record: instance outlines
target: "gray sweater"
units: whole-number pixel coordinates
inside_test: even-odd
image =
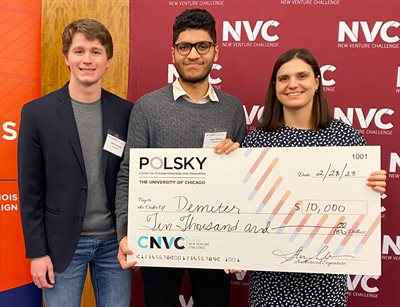
[[[183,97],[178,98],[176,102],[173,98],[172,85],[168,86],[142,96],[137,102],[132,110],[129,123],[127,142],[124,157],[120,167],[117,180],[116,203],[117,232],[118,240],[127,235],[128,189],[129,167],[129,148],[202,148],[205,132],[228,132],[226,137],[238,142],[242,141],[246,134],[246,125],[243,107],[238,99],[215,88],[219,101],[210,101],[204,104],[197,104],[186,101]]]

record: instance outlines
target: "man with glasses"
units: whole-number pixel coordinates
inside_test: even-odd
[[[123,268],[132,267],[137,262],[127,263],[126,255],[132,253],[127,246],[127,222],[129,155],[129,148],[195,148],[216,146],[216,152],[228,153],[238,146],[246,134],[245,117],[242,105],[236,98],[212,87],[207,81],[214,62],[218,60],[218,48],[216,41],[215,19],[208,11],[199,9],[185,10],[176,18],[173,30],[172,60],[179,75],[178,79],[172,84],[141,97],[137,102],[130,118],[126,151],[117,180],[116,213],[120,246],[118,258]],[[142,267],[141,271],[144,284],[146,307],[177,307],[179,303],[179,293],[185,269],[175,268],[158,268]],[[227,307],[229,299],[230,277],[221,270],[189,269],[195,307]],[[210,134],[219,136],[220,144],[212,144]]]

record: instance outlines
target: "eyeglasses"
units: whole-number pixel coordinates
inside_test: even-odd
[[[196,43],[192,43],[184,42],[175,44],[174,46],[177,50],[179,54],[184,56],[188,55],[191,51],[194,46],[196,50],[200,55],[204,55],[208,53],[211,47],[216,45],[212,42],[206,41],[201,41]]]

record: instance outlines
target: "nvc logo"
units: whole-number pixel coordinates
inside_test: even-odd
[[[332,86],[336,84],[336,82],[333,78],[329,79],[327,79],[327,77],[326,73],[329,72],[329,74],[335,71],[336,69],[336,67],[332,65],[327,64],[320,67],[321,75],[321,81],[323,86]]]
[[[150,236],[140,236],[137,241],[138,245],[141,249],[156,249],[154,248],[161,249],[171,249],[173,248],[181,250],[186,248],[184,244],[185,238],[183,237],[173,237],[157,236],[158,237]]]
[[[375,293],[379,291],[379,288],[375,285],[373,285],[371,279],[375,280],[379,280],[379,276],[359,275],[355,275],[353,280],[349,274],[347,277],[347,285],[349,290],[354,291],[356,290],[359,284],[360,284],[363,291],[370,293]]]
[[[382,254],[384,255],[388,255],[390,250],[396,255],[400,256],[400,236],[398,236],[396,237],[396,241],[395,243],[389,235],[385,235],[383,236],[382,249]]]
[[[397,169],[397,167],[400,167],[400,157],[397,153],[393,152],[391,152],[390,157],[390,161],[389,172],[391,173],[395,173]]]
[[[223,34],[222,41],[228,41],[231,36],[234,41],[241,41],[243,34],[242,29],[244,29],[244,34],[249,42],[253,42],[261,35],[262,39],[268,42],[274,42],[280,39],[277,34],[270,34],[270,27],[277,28],[280,23],[275,20],[271,20],[265,21],[259,20],[255,22],[254,26],[251,25],[249,21],[245,20],[246,21],[235,21],[234,26],[228,21],[223,21]]]
[[[396,28],[396,29],[400,27],[400,23],[396,21],[389,21],[385,22],[381,21],[377,21],[370,26],[367,21],[355,21],[351,22],[351,26],[344,21],[339,21],[338,42],[345,42],[346,37],[352,42],[359,42],[360,38],[360,31],[364,37],[366,42],[371,43],[375,41],[378,36],[385,42],[390,43],[397,43],[400,39],[399,35],[389,36],[393,32],[391,28]]]
[[[390,155],[389,173],[388,176],[390,178],[396,179],[400,179],[400,173],[399,169],[400,165],[400,158],[399,154],[395,152],[391,152]],[[398,241],[399,243],[399,240]]]
[[[210,74],[208,80],[210,84],[215,85],[219,84],[223,81],[219,77],[215,78],[212,77],[213,71],[217,70],[218,71],[222,69],[222,66],[214,63]],[[168,64],[168,83],[173,83],[175,79],[179,77],[179,75],[174,65],[172,64]]]
[[[175,170],[186,169],[191,169],[193,170],[198,169],[202,170],[204,164],[208,157],[198,158],[200,157],[176,157],[172,158],[164,157],[159,157],[157,156],[152,158],[144,157],[139,157],[139,169],[145,169],[146,167],[150,167],[156,170],[162,169],[167,170],[177,169]]]
[[[357,119],[359,123],[361,128],[368,128],[373,121],[377,127],[381,129],[386,130],[393,128],[393,124],[387,118],[395,113],[392,109],[386,108],[379,109],[373,108],[369,109],[367,113],[361,108],[347,108],[346,114],[340,107],[334,107],[334,116],[336,119],[340,119],[344,122],[350,125],[353,125],[354,120]]]

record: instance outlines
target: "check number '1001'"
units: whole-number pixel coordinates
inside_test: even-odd
[[[365,153],[366,154],[360,153],[356,153],[358,154],[352,154],[352,159],[355,160],[367,160],[368,158],[367,154]]]

